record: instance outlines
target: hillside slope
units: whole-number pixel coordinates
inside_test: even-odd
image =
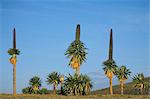
[[[134,86],[133,82],[128,82],[130,83],[126,83],[124,86],[124,94],[135,95],[135,94],[139,94],[139,90],[134,88]],[[91,94],[95,94],[93,95],[99,94],[103,94],[104,95],[109,94],[109,88],[103,88],[105,89],[96,90],[91,92]],[[113,93],[116,94],[120,94],[120,85],[114,85],[113,88]],[[148,88],[146,88],[143,93],[144,94],[150,94],[150,89]],[[148,81],[150,85],[150,77],[147,77],[145,79],[147,83]]]

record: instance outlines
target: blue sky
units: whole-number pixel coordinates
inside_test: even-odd
[[[88,74],[92,79],[94,85],[93,90],[101,88],[108,87],[109,85],[108,79],[104,75],[102,68],[102,62],[107,59],[108,55],[109,35],[109,31],[111,27],[113,29],[114,47],[114,58],[116,62],[119,66],[126,65],[132,71],[132,75],[143,72],[145,76],[149,76],[150,66],[148,60],[149,52],[148,48],[149,44],[149,30],[148,26],[149,20],[149,4],[148,0],[0,0],[0,28],[0,72],[0,93],[12,93],[12,66],[8,60],[11,57],[7,54],[7,50],[12,47],[12,31],[15,26],[17,34],[17,46],[21,51],[21,55],[18,56],[17,71],[17,92],[20,93],[22,89],[28,86],[28,82],[30,78],[36,75],[42,78],[42,86],[51,89],[52,87],[46,84],[46,78],[48,74],[54,71],[59,72],[63,74],[74,73],[73,69],[68,66],[68,59],[64,55],[65,52],[70,43],[75,39],[75,33],[76,25],[79,24],[81,25],[81,39],[85,44],[88,49],[87,61],[81,67],[80,72],[84,74]],[[118,84],[118,82],[114,76],[114,80],[113,84]],[[131,77],[130,79],[127,81],[131,81]]]

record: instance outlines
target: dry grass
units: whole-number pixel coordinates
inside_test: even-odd
[[[1,94],[0,97],[0,99],[150,99],[150,95],[112,95],[114,96],[106,95],[95,95],[81,96],[67,96],[53,95],[32,95],[22,94],[18,94],[15,98],[13,95],[7,94]]]

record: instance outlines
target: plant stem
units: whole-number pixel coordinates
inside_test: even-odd
[[[141,96],[143,93],[143,85],[142,83],[140,88]]]
[[[110,95],[113,95],[113,91],[112,84],[112,78],[108,78],[110,79]]]
[[[56,94],[56,84],[54,82],[54,90],[53,94]]]
[[[121,91],[121,95],[123,95],[123,85],[124,85],[123,81],[120,81],[120,85]]]
[[[16,96],[16,64],[14,64],[13,67],[13,95]]]

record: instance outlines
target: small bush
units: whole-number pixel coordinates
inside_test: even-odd
[[[39,94],[49,94],[50,93],[48,89],[47,91],[47,88],[43,88],[39,90]]]
[[[25,94],[32,94],[32,88],[31,87],[27,87],[23,89],[22,88],[22,93]]]

